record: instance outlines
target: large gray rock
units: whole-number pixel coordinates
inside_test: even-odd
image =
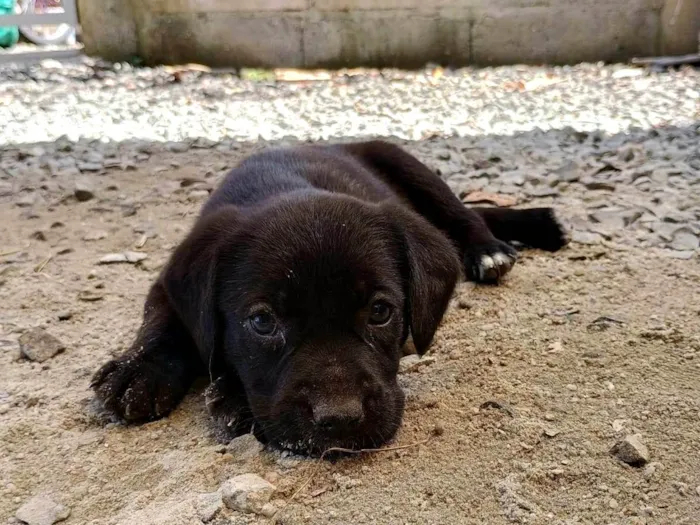
[[[70,514],[70,509],[63,505],[56,503],[48,497],[43,495],[38,495],[31,499],[17,510],[15,517],[28,525],[52,525],[68,518]]]
[[[262,478],[254,474],[243,474],[230,479],[223,484],[221,488],[222,499],[224,503],[229,509],[247,513],[261,513],[263,508],[270,500],[272,495],[275,491],[276,487]]]

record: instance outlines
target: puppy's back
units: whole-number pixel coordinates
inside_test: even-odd
[[[206,203],[202,211],[202,215],[208,214],[223,205],[232,205],[243,207],[260,205],[269,199],[295,192],[311,192],[322,191],[345,194],[367,201],[377,202],[394,196],[391,189],[381,181],[360,161],[339,146],[305,146],[270,149],[255,154],[242,161],[239,165],[229,172],[221,184]]]

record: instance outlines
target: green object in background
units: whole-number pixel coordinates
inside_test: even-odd
[[[10,47],[16,44],[19,40],[19,28],[16,26],[0,26],[0,47]],[[11,14],[14,14],[15,0],[0,0],[0,15]],[[0,16],[0,24],[2,21],[2,17]]]

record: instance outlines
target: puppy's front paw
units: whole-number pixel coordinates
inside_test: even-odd
[[[516,250],[506,243],[498,240],[492,242],[470,246],[465,253],[465,267],[467,279],[472,281],[488,283],[496,283],[511,270],[517,259],[518,255]]]
[[[137,357],[124,357],[106,363],[93,377],[91,386],[95,391],[98,400],[111,417],[128,422],[143,422],[163,417],[173,410],[186,392],[188,385],[183,385],[178,376],[171,373],[164,367]]]
[[[234,392],[224,376],[222,376],[212,382],[204,391],[206,408],[214,425],[214,431],[216,439],[223,443],[227,443],[232,439],[242,434],[249,432],[252,426],[252,417],[245,400]]]

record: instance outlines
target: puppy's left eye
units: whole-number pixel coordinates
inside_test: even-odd
[[[392,306],[382,300],[374,302],[371,306],[369,320],[370,324],[377,325],[382,325],[387,323],[391,317],[393,311]]]
[[[260,335],[265,335],[263,336],[271,335],[275,330],[277,325],[274,316],[267,312],[259,312],[250,317],[249,321],[254,330]]]

